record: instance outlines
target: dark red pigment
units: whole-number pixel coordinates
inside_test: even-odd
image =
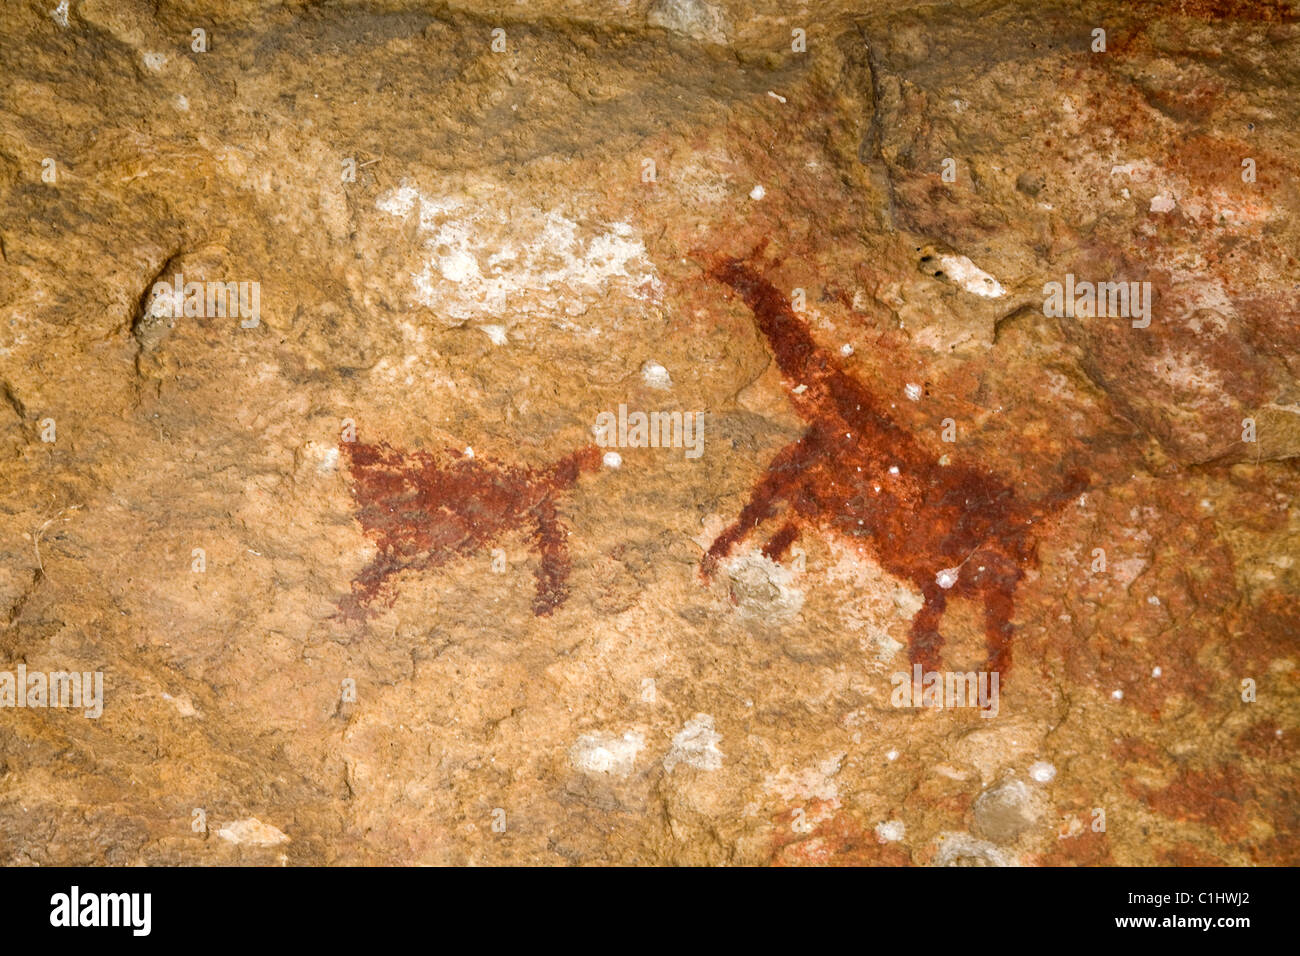
[[[540,554],[533,610],[537,616],[548,615],[566,599],[570,566],[565,529],[560,520],[557,499],[584,472],[600,467],[601,455],[596,447],[590,445],[540,470],[508,465],[448,450],[448,461],[440,461],[426,451],[402,452],[385,443],[342,442],[340,446],[353,480],[352,493],[359,506],[356,516],[365,534],[377,544],[380,551],[352,582],[351,594],[338,605],[342,620],[363,620],[391,577],[401,571],[437,568],[455,559],[473,555],[515,529],[526,529]]]
[[[1006,672],[1010,664],[1015,590],[1035,552],[1029,532],[1034,522],[1085,490],[1088,478],[1079,471],[1067,476],[1062,491],[1039,503],[1021,503],[1010,488],[990,474],[957,465],[944,466],[911,435],[885,414],[876,398],[813,339],[782,293],[742,259],[700,256],[713,279],[732,288],[746,302],[774,354],[796,411],[810,425],[801,437],[775,455],[736,521],[717,537],[703,559],[701,571],[708,580],[720,560],[757,527],[784,509],[784,519],[763,550],[768,557],[779,560],[804,528],[818,528],[861,545],[890,573],[915,583],[925,601],[913,620],[909,640],[910,660],[937,671],[944,640],[938,627],[950,596],[969,595],[983,600],[988,671]],[[957,583],[948,591],[937,584],[937,573],[960,567]]]

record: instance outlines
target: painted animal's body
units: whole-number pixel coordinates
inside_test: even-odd
[[[557,498],[585,472],[600,465],[600,450],[590,445],[540,470],[502,464],[449,451],[449,461],[441,462],[426,452],[403,453],[384,443],[343,442],[340,446],[353,478],[353,494],[360,506],[356,515],[364,531],[378,546],[379,552],[354,580],[351,594],[339,604],[340,615],[344,620],[364,618],[391,576],[400,571],[436,568],[454,559],[474,554],[514,529],[529,530],[540,555],[533,609],[538,616],[549,614],[565,600],[570,566],[566,538],[557,507]]]
[[[1014,592],[1035,552],[1029,532],[1035,520],[1081,492],[1088,483],[1080,473],[1069,476],[1062,491],[1047,501],[1028,506],[994,476],[956,465],[943,466],[910,434],[890,419],[867,388],[846,373],[829,353],[816,344],[781,292],[741,259],[708,258],[710,275],[742,296],[774,354],[796,410],[810,425],[802,437],[781,450],[768,466],[736,521],[718,535],[705,555],[701,570],[707,579],[720,561],[759,524],[777,516],[779,503],[789,510],[763,552],[778,561],[806,525],[862,543],[886,571],[915,584],[925,601],[912,622],[909,644],[910,659],[930,670],[938,669],[943,640],[938,627],[950,595],[971,594],[983,599],[988,670],[1004,671],[1010,666]]]

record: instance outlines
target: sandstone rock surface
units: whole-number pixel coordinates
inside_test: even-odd
[[[13,0],[0,13],[0,860],[8,864],[1294,864],[1300,861],[1297,785],[1300,486],[1300,11],[1288,0],[1132,3],[556,2],[435,5],[404,0]],[[102,710],[41,706],[27,678],[102,674]],[[977,706],[925,706],[924,674],[998,676]],[[1054,315],[1047,287],[1117,284]],[[658,448],[637,441],[638,413],[653,418]]]

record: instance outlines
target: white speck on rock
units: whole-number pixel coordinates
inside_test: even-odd
[[[1176,206],[1176,202],[1173,198],[1162,195],[1158,195],[1152,198],[1149,211],[1157,213],[1164,213],[1172,211]]]
[[[1051,763],[1044,761],[1038,761],[1031,765],[1028,770],[1030,777],[1040,783],[1046,783],[1051,781],[1055,777],[1057,772],[1055,767]]]
[[[765,188],[760,184],[753,187],[748,196],[755,201],[763,199],[765,195]]]
[[[629,731],[620,736],[609,733],[591,733],[581,735],[570,750],[570,757],[574,766],[585,773],[621,777],[627,777],[634,768],[637,756],[644,748],[644,735],[636,731]]]
[[[1118,689],[1113,691],[1111,695],[1112,699],[1117,700],[1122,700],[1124,696],[1124,693],[1122,689]]]
[[[713,717],[707,714],[699,713],[686,722],[682,730],[673,737],[671,750],[663,760],[664,769],[671,773],[679,763],[701,770],[713,771],[721,768],[724,754],[717,747],[722,738],[715,730]]]
[[[1159,666],[1157,666],[1152,669],[1151,676],[1154,678],[1160,678],[1162,675],[1162,668]]]
[[[840,353],[846,357],[850,356],[854,353],[854,349],[851,344],[845,343],[840,348]]]
[[[955,567],[954,568],[944,569],[938,572],[935,579],[937,584],[942,588],[946,590],[951,588],[957,583],[959,576],[959,568]]]
[[[654,361],[646,361],[641,368],[641,375],[644,382],[648,387],[663,390],[670,389],[673,385],[670,374],[665,367]]]
[[[155,73],[161,72],[167,60],[167,56],[163,53],[159,52],[145,52],[141,57],[146,68]]]
[[[907,383],[904,388],[905,396],[912,401],[920,401],[923,391],[921,386],[913,383]]]
[[[67,28],[69,25],[69,0],[61,0],[57,7],[50,13],[51,17],[62,27]]]
[[[622,464],[622,457],[618,452],[610,451],[605,453],[602,460],[604,465],[609,468],[614,469],[620,468]]]

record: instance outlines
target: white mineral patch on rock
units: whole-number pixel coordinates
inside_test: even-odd
[[[1004,289],[996,279],[986,272],[974,265],[970,259],[964,256],[952,254],[941,256],[938,261],[946,276],[967,291],[979,296],[989,298],[997,298],[1006,294]]]
[[[570,757],[574,766],[585,773],[596,775],[606,775],[623,778],[632,773],[637,756],[644,748],[644,735],[636,731],[629,731],[620,736],[609,733],[592,733],[581,735],[570,750]]]
[[[727,44],[728,25],[724,14],[719,8],[702,0],[655,0],[646,17],[650,25],[664,28],[702,42],[717,44]]]
[[[967,833],[959,832],[947,832],[940,834],[938,847],[934,862],[935,866],[983,866],[1006,867],[1018,865],[1012,856],[992,843],[978,839]]]
[[[479,326],[480,331],[485,333],[494,345],[500,346],[507,344],[507,331],[505,326],[492,324]]]
[[[882,842],[897,842],[902,840],[905,835],[905,826],[903,822],[898,820],[891,820],[879,824],[874,828],[878,839]]]
[[[775,774],[765,775],[764,789],[781,797],[783,801],[806,800],[811,799],[833,801],[839,798],[838,786],[834,779],[847,753],[838,752],[828,757],[815,766],[796,771],[783,767]]]
[[[339,456],[339,451],[337,447],[315,446],[311,450],[318,458],[317,469],[318,473],[327,474],[336,470]]]
[[[795,573],[758,551],[739,554],[726,563],[726,571],[730,584],[731,595],[741,613],[749,617],[771,621],[788,619],[798,615],[804,605],[805,593],[794,585]]]
[[[200,712],[195,708],[191,699],[187,694],[181,694],[176,696],[163,692],[161,697],[173,705],[182,717],[188,717],[201,716]]]
[[[643,287],[657,288],[659,282],[640,236],[625,222],[607,223],[593,234],[579,228],[579,223],[558,209],[514,209],[475,198],[429,197],[407,184],[380,197],[375,208],[401,219],[416,215],[426,257],[422,270],[412,274],[417,302],[453,319],[499,316],[507,312],[551,311],[573,303],[574,297],[589,303],[618,289],[632,299],[644,296]]]
[[[644,382],[648,387],[663,390],[671,388],[673,384],[668,370],[657,362],[647,361],[641,366],[641,375]]]
[[[287,842],[291,839],[280,830],[255,818],[247,818],[227,824],[217,830],[217,836],[231,843],[258,846],[272,846]]]
[[[682,764],[700,770],[713,771],[721,768],[724,755],[717,746],[723,737],[715,731],[713,716],[701,713],[687,721],[682,730],[673,737],[671,750],[663,760],[664,769],[671,773],[677,765]]]

